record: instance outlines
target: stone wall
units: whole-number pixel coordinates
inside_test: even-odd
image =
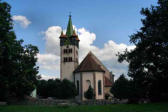
[[[116,104],[127,103],[127,100],[125,100],[121,101],[116,99],[114,100],[92,100],[82,101],[71,99],[73,100],[61,100],[45,99],[34,99],[32,100],[25,101],[14,103],[10,103],[8,104],[17,105],[53,105],[64,106],[68,106],[83,105],[101,105],[112,104]]]

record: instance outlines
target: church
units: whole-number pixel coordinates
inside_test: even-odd
[[[114,82],[114,76],[102,63],[94,54],[90,51],[81,63],[79,64],[79,46],[80,48],[79,44],[80,40],[79,40],[78,36],[73,28],[72,23],[71,15],[70,14],[66,33],[65,35],[62,30],[60,37],[60,78],[63,79],[61,80],[66,79],[72,82],[76,85],[78,96],[77,94],[76,99],[81,100],[87,100],[84,95],[84,94],[88,89],[90,85],[93,88],[95,96],[95,99],[100,100],[98,99],[103,99],[105,98],[105,94],[110,94],[110,89],[112,85]]]

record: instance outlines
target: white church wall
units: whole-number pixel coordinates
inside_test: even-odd
[[[103,77],[104,73],[102,72],[95,72],[95,83],[96,87],[95,85],[96,89],[95,93],[96,91],[96,99],[104,99],[104,82]],[[98,83],[99,79],[101,82],[101,95],[98,94]]]
[[[81,82],[82,84],[81,79],[81,74],[79,73],[75,73],[74,78],[75,76],[75,81],[74,82],[77,89],[77,81],[79,81],[79,90],[76,92],[80,93],[75,97],[78,101],[79,100],[81,99]]]
[[[76,46],[72,45],[68,45],[68,49],[73,49],[72,50],[72,53],[64,53],[64,49],[67,49],[67,48],[66,44],[65,46],[61,46],[61,79],[67,79],[73,82],[74,81],[73,72],[77,67],[78,65],[78,48]],[[64,62],[64,58],[67,57],[72,57],[72,62]]]
[[[94,82],[93,78],[94,80],[93,73],[94,72],[83,72],[82,75],[82,80],[83,84],[82,82],[83,89],[82,87],[83,96],[82,94],[82,100],[86,100],[85,96],[84,98],[84,94],[88,89],[89,85],[91,85],[92,88],[94,88]],[[90,84],[89,83],[90,80]]]

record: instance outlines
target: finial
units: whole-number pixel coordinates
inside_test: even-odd
[[[69,14],[70,19],[72,16],[70,11]]]
[[[73,29],[73,34],[77,35],[76,34],[76,31],[74,30]]]
[[[61,32],[61,36],[65,34],[63,34],[63,29]]]

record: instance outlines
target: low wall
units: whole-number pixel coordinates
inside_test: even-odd
[[[74,102],[76,101],[72,100],[62,100],[58,99],[60,100],[50,99],[32,99],[30,100],[19,102],[16,103],[16,102],[13,104],[24,105],[74,105]]]
[[[92,100],[82,101],[71,99],[72,100],[68,100],[52,99],[32,99],[30,100],[29,100],[21,102],[14,103],[12,104],[18,105],[16,104],[21,105],[52,105],[67,106],[82,105],[100,105],[113,104],[126,103],[128,102],[125,102],[117,100]]]
[[[78,104],[83,105],[100,105],[113,104],[120,103],[114,100],[89,100],[87,101],[82,101]]]

